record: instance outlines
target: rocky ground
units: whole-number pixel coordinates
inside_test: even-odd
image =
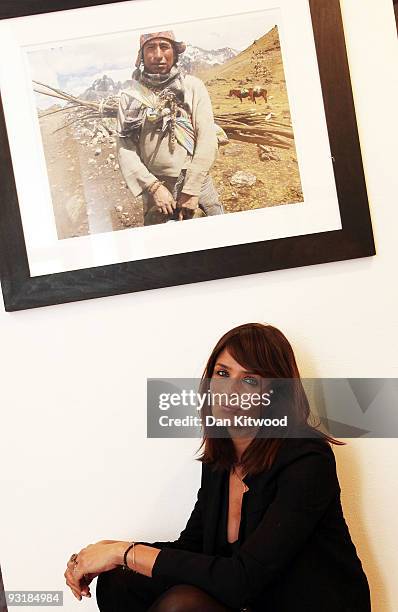
[[[278,32],[276,27],[263,37],[255,41],[247,49],[225,64],[202,72],[199,76],[205,81],[211,96],[215,115],[222,115],[248,111],[260,114],[269,125],[270,143],[265,147],[266,151],[251,143],[232,141],[229,145],[220,148],[220,154],[212,173],[223,200],[227,213],[302,201],[303,199],[294,139],[283,139],[278,145],[274,144],[274,131],[279,123],[289,128],[291,119]],[[260,98],[254,104],[247,98],[242,101],[228,96],[230,89],[260,86],[267,90],[267,102]],[[234,185],[233,176],[240,171],[248,175],[247,179],[241,187]],[[250,185],[253,180],[250,176],[256,177],[254,184]]]
[[[42,118],[40,122],[42,132],[50,186],[58,235],[60,239],[139,226],[143,225],[142,207],[139,201],[132,196],[123,179],[116,158],[116,141],[114,135],[98,124],[86,122],[86,127],[81,129],[75,127],[63,128],[65,121],[65,113],[56,113]]]
[[[227,213],[302,201],[302,194],[294,140],[284,139],[278,145],[272,136],[276,122],[290,127],[290,114],[277,28],[224,64],[211,68],[199,75],[205,81],[211,96],[215,115],[249,111],[260,113],[270,126],[270,144],[260,147],[255,144],[231,140],[229,144],[220,146],[219,156],[211,172]],[[63,127],[74,117],[66,112],[57,112],[46,116],[39,116],[58,235],[60,239],[141,226],[143,221],[141,200],[133,197],[126,186],[116,158],[115,121],[107,118],[102,123],[87,119],[83,125],[75,124]],[[268,92],[268,102],[261,99],[255,104],[246,99],[241,103],[238,99],[227,97],[231,88],[264,85]]]

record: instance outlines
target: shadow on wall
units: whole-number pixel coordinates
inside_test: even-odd
[[[344,515],[349,526],[353,542],[357,549],[358,554],[363,564],[368,580],[371,592],[372,610],[387,612],[394,612],[393,603],[389,601],[387,587],[381,571],[377,563],[377,555],[366,534],[366,530],[363,519],[363,500],[361,495],[364,485],[361,479],[361,468],[357,459],[357,453],[348,440],[347,446],[338,448],[335,452],[338,473],[342,492],[341,496]],[[355,483],[356,495],[350,493],[353,489],[353,483]]]
[[[0,612],[7,612],[7,608],[5,595],[3,582],[1,570],[1,566],[0,568]]]

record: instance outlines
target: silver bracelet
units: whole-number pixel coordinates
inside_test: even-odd
[[[127,556],[130,549],[133,549],[133,555],[132,559],[133,563],[133,568],[135,565],[135,546],[136,542],[132,542],[126,550],[124,554],[123,561],[122,569],[131,571],[135,572],[136,570],[130,568],[127,563]]]

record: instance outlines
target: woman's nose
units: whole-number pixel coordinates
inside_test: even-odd
[[[230,394],[234,393],[238,394],[240,391],[241,387],[241,383],[239,378],[237,377],[230,377],[228,380],[228,391]]]

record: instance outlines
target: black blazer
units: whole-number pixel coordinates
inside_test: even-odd
[[[152,575],[170,579],[200,587],[228,606],[238,608],[249,606],[254,612],[367,612],[371,610],[369,586],[343,515],[334,454],[329,444],[318,438],[284,439],[272,468],[257,475],[243,478],[249,489],[243,496],[238,550],[230,557],[220,556],[215,549],[217,526],[225,500],[222,495],[228,470],[214,471],[210,465],[202,464],[202,477],[196,503],[186,526],[176,541],[145,543],[161,549],[154,563]]]

